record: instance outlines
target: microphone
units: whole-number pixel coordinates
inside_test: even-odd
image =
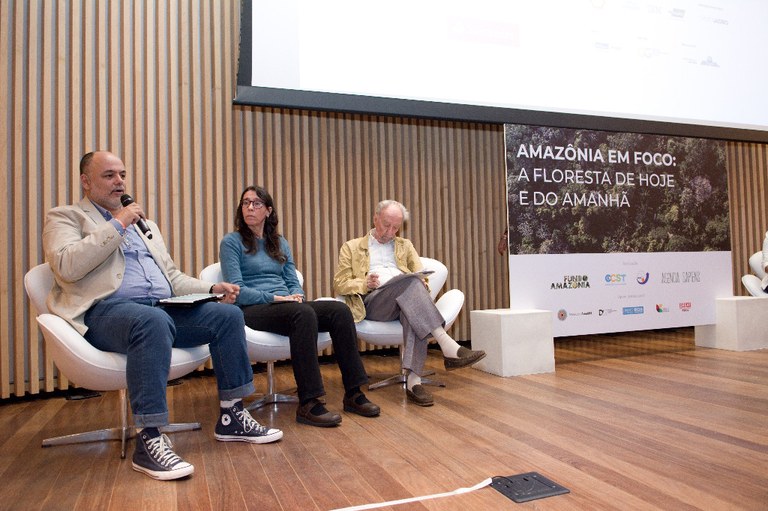
[[[147,224],[143,218],[139,218],[136,224],[141,231],[147,238],[152,239],[152,234]],[[124,207],[134,203],[133,198],[128,194],[123,194],[120,199],[121,203]]]

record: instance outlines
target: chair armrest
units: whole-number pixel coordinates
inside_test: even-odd
[[[465,300],[465,296],[463,292],[457,289],[453,289],[442,295],[435,304],[438,310],[445,320],[445,329],[448,330],[455,321],[463,306]]]

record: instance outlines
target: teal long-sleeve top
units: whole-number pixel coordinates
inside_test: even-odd
[[[240,286],[240,292],[236,304],[243,306],[266,303],[272,303],[275,295],[284,296],[295,294],[304,295],[304,291],[299,283],[293,258],[288,242],[281,235],[280,240],[281,248],[287,259],[285,263],[281,263],[269,256],[266,251],[264,240],[257,239],[258,251],[248,255],[241,236],[238,232],[233,232],[224,236],[220,244],[220,258],[223,280]]]

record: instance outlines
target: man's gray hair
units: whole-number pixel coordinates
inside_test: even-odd
[[[391,206],[395,206],[399,207],[402,213],[403,217],[403,222],[409,221],[409,213],[405,206],[399,202],[394,200],[382,200],[377,206],[375,212],[378,215],[382,210],[386,209]]]

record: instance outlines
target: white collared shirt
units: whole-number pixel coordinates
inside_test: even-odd
[[[372,235],[369,235],[369,254],[370,264],[369,273],[377,273],[380,285],[382,285],[392,278],[403,273],[396,265],[394,250],[394,239],[384,244],[379,243]]]

